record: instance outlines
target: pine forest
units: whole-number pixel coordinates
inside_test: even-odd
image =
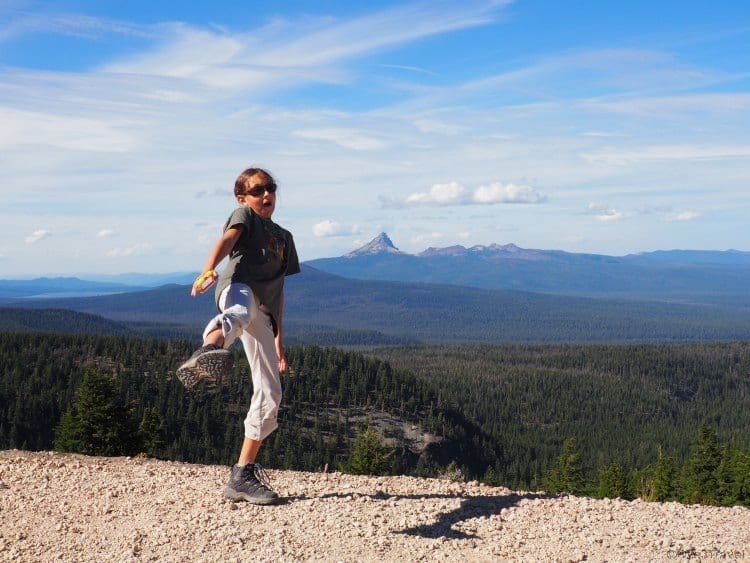
[[[353,349],[297,345],[286,350],[290,368],[283,378],[284,395],[278,429],[265,441],[259,461],[270,468],[379,474],[405,474],[480,481],[525,490],[724,505],[750,505],[750,342],[660,345],[505,345],[405,346]],[[236,459],[252,389],[244,355],[236,349],[233,375],[214,392],[199,389],[189,394],[173,376],[174,367],[192,353],[193,341],[139,338],[125,335],[78,335],[8,332],[0,334],[0,449],[59,450],[95,455],[142,455],[207,464],[231,464]]]

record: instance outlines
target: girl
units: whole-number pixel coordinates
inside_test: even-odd
[[[277,417],[281,396],[280,374],[286,367],[282,336],[284,276],[300,273],[300,268],[292,234],[271,221],[276,203],[276,183],[268,172],[259,168],[248,168],[235,181],[234,194],[239,207],[234,210],[225,224],[223,233],[209,254],[201,274],[193,285],[191,295],[202,293],[216,283],[215,293],[219,314],[209,322],[203,334],[203,344],[177,371],[178,377],[189,389],[202,380],[215,381],[227,375],[231,366],[231,354],[228,349],[238,337],[242,343],[250,366],[254,391],[248,413],[244,421],[245,435],[237,464],[233,466],[225,496],[232,500],[244,500],[257,504],[273,504],[279,496],[272,490],[263,470],[255,460],[263,440],[277,428]],[[220,276],[214,270],[227,255],[230,259]]]

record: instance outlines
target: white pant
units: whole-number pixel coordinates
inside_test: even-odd
[[[276,350],[274,333],[270,317],[261,311],[250,287],[244,284],[233,283],[223,290],[219,298],[219,307],[222,313],[213,318],[206,327],[203,336],[205,341],[206,335],[220,325],[225,338],[224,349],[228,348],[237,338],[241,339],[250,367],[254,392],[244,424],[246,438],[262,441],[277,428],[277,416],[282,394],[279,372],[279,360]]]

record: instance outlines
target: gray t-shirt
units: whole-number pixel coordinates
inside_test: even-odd
[[[285,276],[300,273],[300,267],[292,234],[269,219],[263,219],[249,208],[243,206],[234,210],[224,226],[224,232],[235,225],[244,225],[244,231],[228,255],[229,262],[220,275],[216,288],[215,298],[217,302],[222,291],[232,283],[243,283],[250,286],[262,311],[270,314],[275,322],[279,317],[279,311]]]

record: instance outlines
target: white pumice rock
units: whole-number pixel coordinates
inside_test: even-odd
[[[613,499],[595,500],[571,496],[549,497],[533,492],[515,492],[505,488],[420,478],[351,476],[337,472],[309,473],[268,469],[274,488],[286,499],[277,506],[263,507],[225,501],[222,495],[229,468],[136,458],[99,458],[47,452],[0,451],[0,501],[0,562],[45,560],[82,561],[360,561],[613,561],[750,560],[750,510],[742,507],[723,508]]]

